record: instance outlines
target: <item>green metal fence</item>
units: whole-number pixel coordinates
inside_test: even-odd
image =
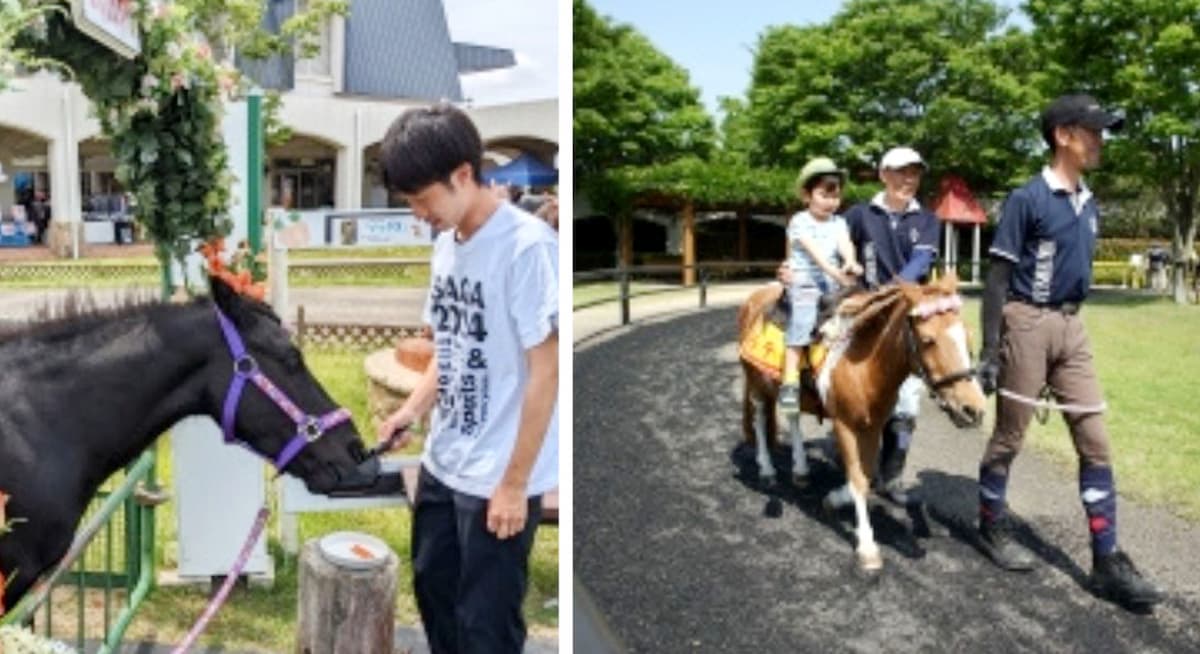
[[[159,502],[155,496],[155,456],[151,448],[124,472],[113,478],[97,496],[85,514],[72,545],[58,568],[25,596],[3,619],[0,624],[31,624],[36,633],[74,645],[82,652],[87,641],[101,641],[97,652],[104,654],[116,651],[130,623],[151,589],[154,578],[154,505]]]

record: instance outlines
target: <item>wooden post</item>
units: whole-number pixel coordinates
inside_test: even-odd
[[[394,627],[397,584],[398,556],[389,550],[387,560],[379,566],[363,569],[355,569],[332,563],[322,554],[318,539],[312,539],[305,543],[300,558],[297,637],[294,651],[298,654],[349,652],[365,654],[392,654],[394,646]]]
[[[696,271],[694,267],[696,260],[695,237],[695,214],[693,202],[689,200],[684,206],[682,215],[683,265],[683,286],[690,287],[696,283]]]
[[[634,252],[633,225],[633,219],[631,215],[622,215],[617,218],[618,224],[618,267],[628,267],[633,265]]]
[[[739,261],[749,261],[748,242],[748,226],[749,212],[745,209],[739,209],[737,213],[738,229],[738,236],[737,257]]]
[[[974,229],[973,237],[972,254],[971,281],[974,283],[979,283],[981,246],[981,225],[976,223]]]

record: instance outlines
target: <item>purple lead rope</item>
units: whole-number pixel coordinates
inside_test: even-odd
[[[250,556],[254,546],[260,538],[269,515],[269,510],[265,504],[259,510],[255,521],[244,545],[225,580],[218,592],[210,601],[201,615],[181,643],[173,650],[171,654],[182,654],[188,650],[206,627],[208,623],[224,603],[241,574]]]

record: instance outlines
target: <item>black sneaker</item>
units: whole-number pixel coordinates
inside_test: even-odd
[[[1128,556],[1119,549],[1107,555],[1093,556],[1093,571],[1089,581],[1094,593],[1125,606],[1134,605],[1147,606],[1159,603],[1165,598],[1165,594],[1151,582],[1142,577]]]
[[[786,415],[799,413],[799,389],[797,384],[784,384],[780,389],[778,399],[779,410]]]
[[[1008,520],[1002,519],[992,522],[981,519],[978,527],[979,545],[982,551],[997,565],[1006,570],[1024,572],[1031,571],[1034,567],[1034,560],[1032,554],[1013,540],[1012,525]]]

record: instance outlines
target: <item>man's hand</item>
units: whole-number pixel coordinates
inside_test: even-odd
[[[999,365],[998,357],[994,347],[987,347],[985,346],[979,355],[978,372],[978,378],[985,395],[991,395],[996,392],[998,387]]]
[[[402,408],[392,414],[381,423],[377,431],[378,443],[387,445],[385,451],[403,448],[413,439],[409,428],[416,419]]]
[[[495,534],[498,539],[502,540],[515,536],[523,531],[528,517],[528,503],[525,487],[502,481],[489,499],[487,513],[487,527],[488,531]]]
[[[782,262],[777,270],[777,279],[786,286],[791,286],[793,281],[793,276],[791,268],[787,262]]]
[[[847,276],[854,277],[861,276],[863,273],[863,267],[856,263],[848,263],[843,265],[841,269],[842,274]]]

